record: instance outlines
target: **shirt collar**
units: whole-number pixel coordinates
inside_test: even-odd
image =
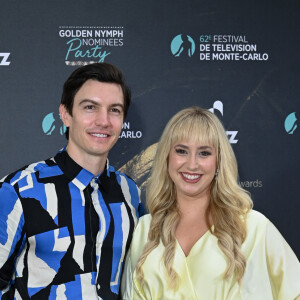
[[[75,185],[82,191],[86,188],[93,179],[102,186],[103,189],[105,190],[109,189],[110,185],[110,180],[108,180],[110,176],[110,170],[108,158],[106,162],[104,171],[100,175],[96,176],[76,163],[68,154],[65,147],[58,152],[54,158],[55,161],[66,177]]]

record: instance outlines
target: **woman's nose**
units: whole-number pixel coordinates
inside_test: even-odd
[[[197,169],[198,165],[198,161],[196,157],[194,155],[190,155],[188,158],[187,164],[189,169],[193,170],[196,169]]]

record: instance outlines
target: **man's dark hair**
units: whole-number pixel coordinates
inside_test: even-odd
[[[78,91],[87,80],[92,79],[100,82],[113,83],[119,84],[121,86],[124,98],[124,119],[126,116],[130,105],[131,99],[131,93],[130,89],[126,84],[123,76],[121,72],[118,68],[113,65],[106,63],[94,63],[79,68],[72,72],[71,74],[64,84],[62,93],[61,104],[63,104],[70,115],[72,116],[72,112],[74,101],[75,96]],[[68,140],[69,135],[69,131],[68,127],[65,134]]]

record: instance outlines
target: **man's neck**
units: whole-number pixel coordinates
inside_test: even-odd
[[[66,150],[69,156],[79,165],[96,176],[102,173],[105,167],[105,166],[107,159],[107,155],[100,156],[90,155],[86,153],[78,153],[68,146],[67,146]]]

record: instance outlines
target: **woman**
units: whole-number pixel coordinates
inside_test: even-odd
[[[142,217],[135,231],[123,276],[122,289],[123,300],[147,299],[159,300],[194,299],[260,300],[277,299],[287,300],[292,299],[300,299],[300,265],[298,259],[272,223],[265,217],[252,209],[252,201],[248,193],[240,187],[237,180],[238,176],[236,159],[223,127],[215,115],[208,111],[197,107],[191,107],[178,112],[167,124],[159,143],[147,192],[147,203],[150,214]]]

